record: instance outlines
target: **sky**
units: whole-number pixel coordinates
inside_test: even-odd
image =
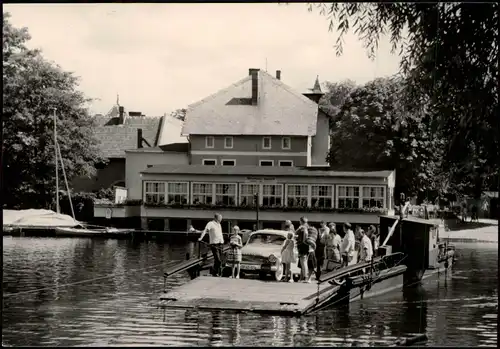
[[[94,4],[3,4],[4,12],[11,12],[11,23],[17,27],[27,27],[32,38],[27,46],[41,49],[44,56],[80,78],[80,89],[89,97],[95,99],[90,107],[92,113],[107,113],[116,102],[118,93],[120,103],[129,111],[140,111],[149,116],[159,116],[179,108],[184,108],[246,77],[249,68],[261,68],[272,74],[277,70],[282,70],[281,80],[301,93],[312,87],[317,74],[320,81],[341,81],[349,78],[361,84],[377,77],[392,75],[398,71],[399,57],[390,53],[390,45],[387,38],[382,38],[376,59],[371,61],[358,38],[352,34],[346,35],[343,56],[337,57],[335,51],[336,32],[328,32],[328,20],[317,12],[308,12],[306,3],[285,5],[275,3],[189,4]]]

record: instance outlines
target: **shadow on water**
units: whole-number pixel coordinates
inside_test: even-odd
[[[403,299],[406,304],[400,316],[400,325],[399,330],[403,333],[425,333],[427,329],[427,319],[428,315],[427,302],[428,295],[425,289],[422,285],[416,285],[418,286],[403,290]]]

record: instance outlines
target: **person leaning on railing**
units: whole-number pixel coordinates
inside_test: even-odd
[[[220,276],[221,267],[222,249],[224,241],[221,224],[222,218],[220,214],[216,213],[212,221],[208,222],[200,237],[197,241],[202,241],[204,237],[208,232],[209,236],[209,245],[211,249],[214,258],[213,275],[216,276]],[[194,230],[194,228],[191,229]]]

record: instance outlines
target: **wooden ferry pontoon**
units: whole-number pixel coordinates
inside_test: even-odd
[[[382,216],[380,220],[381,238],[384,242],[377,252],[379,256],[366,263],[359,263],[325,273],[314,284],[273,282],[251,279],[235,279],[222,277],[202,276],[203,272],[210,264],[213,259],[211,253],[188,260],[166,271],[164,277],[167,284],[169,276],[181,272],[188,272],[192,280],[183,285],[161,295],[160,299],[161,305],[167,308],[188,308],[193,309],[247,311],[299,316],[317,311],[328,306],[339,305],[416,285],[423,280],[433,277],[446,278],[454,262],[454,247],[439,239],[439,225],[425,219]]]

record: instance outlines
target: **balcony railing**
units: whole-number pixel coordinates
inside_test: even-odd
[[[180,209],[215,210],[228,210],[249,211],[256,210],[256,205],[245,205],[197,204],[187,204],[175,203],[169,204],[163,203],[143,202],[143,200],[127,200],[119,204],[117,204],[110,202],[104,202],[102,201],[93,203],[97,206],[104,207],[144,206],[147,207],[163,208]],[[360,213],[383,214],[387,214],[388,210],[384,208],[373,207],[355,208],[310,207],[298,206],[272,206],[260,205],[258,209],[262,211],[299,212],[312,212],[345,213]]]

